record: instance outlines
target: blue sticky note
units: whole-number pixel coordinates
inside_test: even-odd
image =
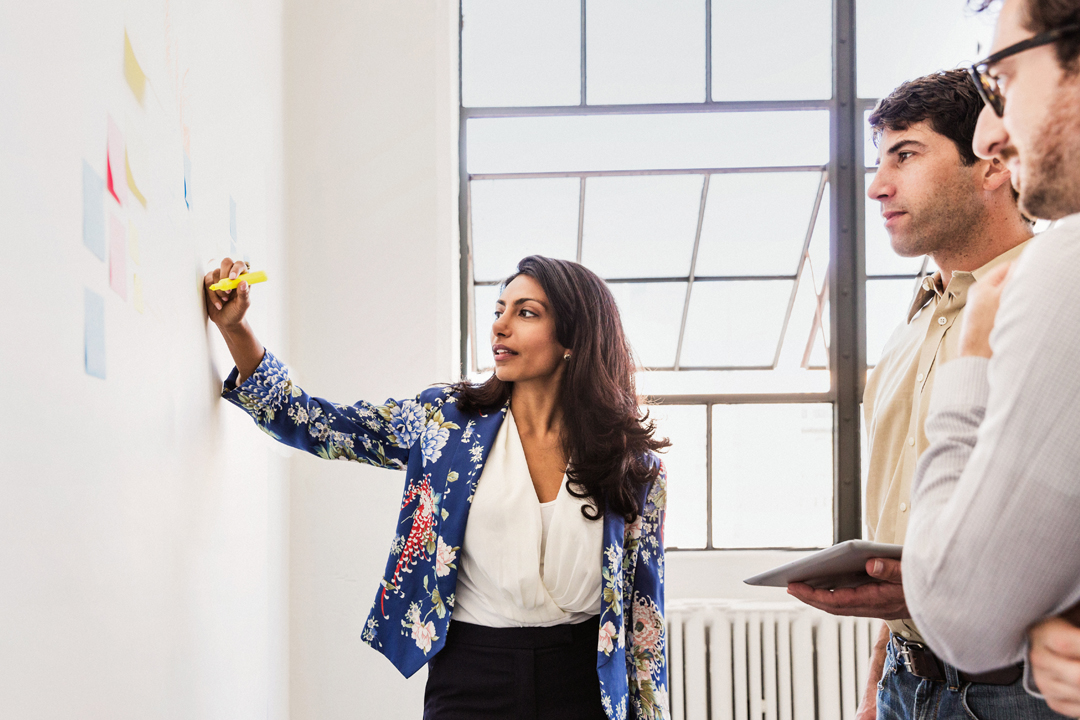
[[[86,374],[102,379],[106,378],[105,335],[105,313],[104,298],[100,295],[87,288],[84,294],[85,311],[84,332],[84,356]]]
[[[185,151],[183,164],[184,176],[184,198],[187,209],[190,210],[191,206],[190,197],[191,199],[191,163],[190,158]]]
[[[234,245],[237,241],[236,205],[236,204],[231,195],[229,198],[230,208],[230,234]]]
[[[105,220],[103,202],[105,182],[84,159],[83,166],[83,242],[100,260],[105,261]]]

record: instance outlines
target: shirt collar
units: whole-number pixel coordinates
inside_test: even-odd
[[[983,277],[990,271],[1001,264],[1015,261],[1027,246],[1029,239],[996,257],[973,271],[955,271],[948,288],[943,287],[941,271],[937,271],[932,275],[924,277],[921,282],[910,307],[907,320],[909,324],[931,300],[943,298],[947,291],[950,296],[957,297],[963,296],[973,283]]]

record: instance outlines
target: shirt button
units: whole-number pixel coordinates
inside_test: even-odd
[[[921,382],[925,379],[923,378],[925,377],[923,373],[918,373],[917,376],[917,382]]]
[[[938,318],[938,324],[940,325],[944,325],[948,323],[947,318],[943,316],[942,316]]]
[[[907,508],[907,504],[905,503],[900,503],[899,508],[901,512],[906,512]]]
[[[914,437],[910,437],[909,436],[908,441],[909,446],[914,446],[915,444],[915,439]]]
[[[906,638],[909,638],[910,636],[910,632],[905,630],[906,631],[901,631],[901,635]]]

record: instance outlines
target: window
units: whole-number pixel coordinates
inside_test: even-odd
[[[962,11],[963,0],[922,0],[898,14],[894,5],[866,0],[555,0],[545,3],[462,0],[461,93],[462,362],[474,378],[491,371],[488,332],[500,283],[526,254],[540,254],[582,262],[610,283],[639,364],[638,389],[658,403],[650,411],[674,444],[665,459],[669,472],[668,546],[675,548],[819,547],[861,534],[860,401],[867,364],[873,365],[888,334],[902,318],[920,276],[933,270],[922,258],[902,259],[891,253],[875,204],[864,198],[877,151],[863,127],[876,98],[904,79],[975,58],[993,26]],[[913,35],[924,39],[933,52],[911,52]]]

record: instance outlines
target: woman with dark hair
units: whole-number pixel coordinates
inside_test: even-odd
[[[664,470],[655,453],[669,444],[653,437],[654,427],[636,397],[632,357],[613,296],[600,278],[579,264],[531,255],[503,285],[490,333],[496,373],[484,383],[432,387],[410,400],[338,405],[309,395],[291,383],[287,369],[259,343],[244,318],[251,299],[246,282],[231,294],[208,289],[222,277],[236,277],[245,267],[228,259],[205,277],[207,311],[223,335],[237,365],[225,383],[223,396],[249,413],[262,429],[285,444],[328,458],[348,459],[407,472],[401,514],[384,579],[361,637],[408,676],[428,664],[424,717],[431,720],[494,718],[581,719],[664,718],[668,717],[663,582]]]

